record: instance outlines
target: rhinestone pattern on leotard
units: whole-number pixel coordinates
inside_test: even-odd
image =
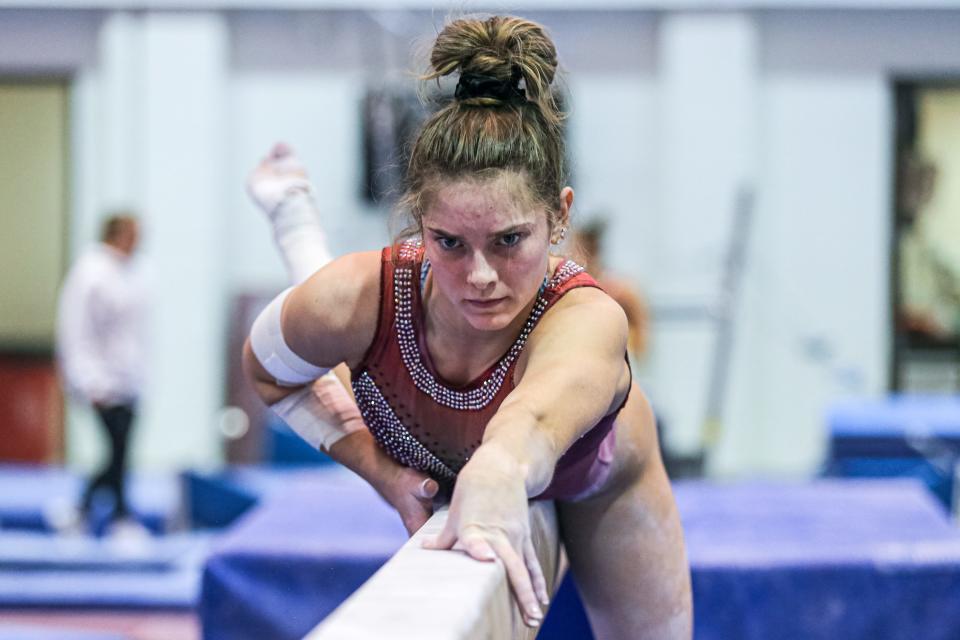
[[[413,322],[413,296],[420,283],[420,273],[414,274],[413,264],[419,257],[421,244],[417,241],[407,241],[400,246],[398,256],[401,265],[394,268],[393,297],[395,334],[403,362],[416,387],[435,401],[447,407],[460,410],[482,409],[493,400],[509,373],[511,366],[522,351],[527,340],[549,303],[546,293],[558,287],[584,270],[580,265],[568,260],[559,267],[552,278],[546,281],[520,334],[510,349],[479,388],[463,392],[453,390],[438,382],[422,363]],[[392,457],[402,464],[427,473],[439,481],[454,481],[460,467],[451,467],[432,452],[408,430],[389,403],[374,379],[366,370],[353,378],[352,385],[360,411],[373,436]]]
[[[481,410],[493,400],[506,378],[510,367],[522,351],[526,342],[547,306],[548,301],[544,294],[548,290],[558,287],[570,278],[584,271],[583,267],[567,259],[557,270],[553,278],[548,281],[538,297],[531,312],[518,337],[491,374],[479,387],[468,391],[456,391],[438,382],[422,362],[412,318],[413,282],[413,269],[409,266],[397,267],[394,272],[394,298],[396,318],[396,335],[404,364],[418,389],[446,407],[461,410]],[[410,241],[401,245],[400,258],[408,260],[415,259],[419,249],[419,242]]]
[[[409,432],[396,415],[368,373],[364,372],[351,382],[362,417],[376,439],[393,458],[402,464],[427,473],[437,479],[452,481],[456,478],[456,473],[413,436]]]

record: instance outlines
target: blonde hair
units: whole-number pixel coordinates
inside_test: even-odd
[[[452,21],[437,36],[430,55],[430,70],[420,78],[428,82],[459,72],[460,76],[477,77],[500,82],[514,89],[511,95],[463,95],[444,106],[425,122],[411,149],[401,210],[413,220],[400,237],[414,235],[420,231],[422,215],[432,193],[441,183],[452,180],[492,178],[507,170],[522,174],[533,198],[546,209],[551,228],[560,209],[560,192],[566,180],[562,114],[551,88],[557,73],[558,63],[555,46],[543,27],[535,22],[512,16],[494,16],[486,18],[463,18]]]

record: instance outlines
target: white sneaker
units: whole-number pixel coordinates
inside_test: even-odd
[[[151,548],[153,540],[150,531],[136,519],[128,517],[115,519],[106,529],[106,541],[110,548],[117,554],[131,557],[143,555]]]
[[[149,530],[144,525],[134,518],[128,517],[122,517],[113,521],[107,528],[106,534],[111,537],[115,538],[136,539],[150,539],[152,536]]]
[[[50,530],[59,535],[73,537],[84,536],[88,534],[88,524],[84,513],[71,502],[66,500],[57,499],[43,506],[43,518]]]

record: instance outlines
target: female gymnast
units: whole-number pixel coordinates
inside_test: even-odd
[[[455,99],[427,120],[412,147],[403,206],[412,218],[411,230],[391,248],[340,257],[276,298],[256,321],[244,351],[244,362],[261,397],[302,435],[366,477],[401,512],[407,525],[428,515],[430,497],[438,487],[453,492],[446,527],[428,546],[440,549],[459,547],[478,560],[501,559],[527,625],[539,626],[549,594],[530,539],[528,499],[555,499],[562,539],[596,638],[690,638],[692,631],[690,584],[679,519],[659,454],[652,414],[626,363],[627,326],[623,311],[576,263],[551,254],[550,247],[564,240],[574,195],[565,182],[561,118],[550,89],[558,65],[555,47],[541,26],[517,17],[454,20],[440,32],[432,49],[430,79],[459,73]],[[347,364],[361,419],[336,379],[326,376],[338,397],[334,401],[309,387],[339,363]],[[286,185],[266,209],[280,214],[306,185]],[[288,236],[275,224],[278,242],[289,255],[310,244],[310,238]]]

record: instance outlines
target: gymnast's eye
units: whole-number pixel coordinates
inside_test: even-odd
[[[510,247],[516,246],[522,240],[523,234],[519,232],[511,232],[505,234],[501,236],[498,242],[501,246]]]
[[[435,240],[441,249],[448,250],[452,250],[458,248],[460,245],[460,241],[456,238],[444,236],[435,236]]]

